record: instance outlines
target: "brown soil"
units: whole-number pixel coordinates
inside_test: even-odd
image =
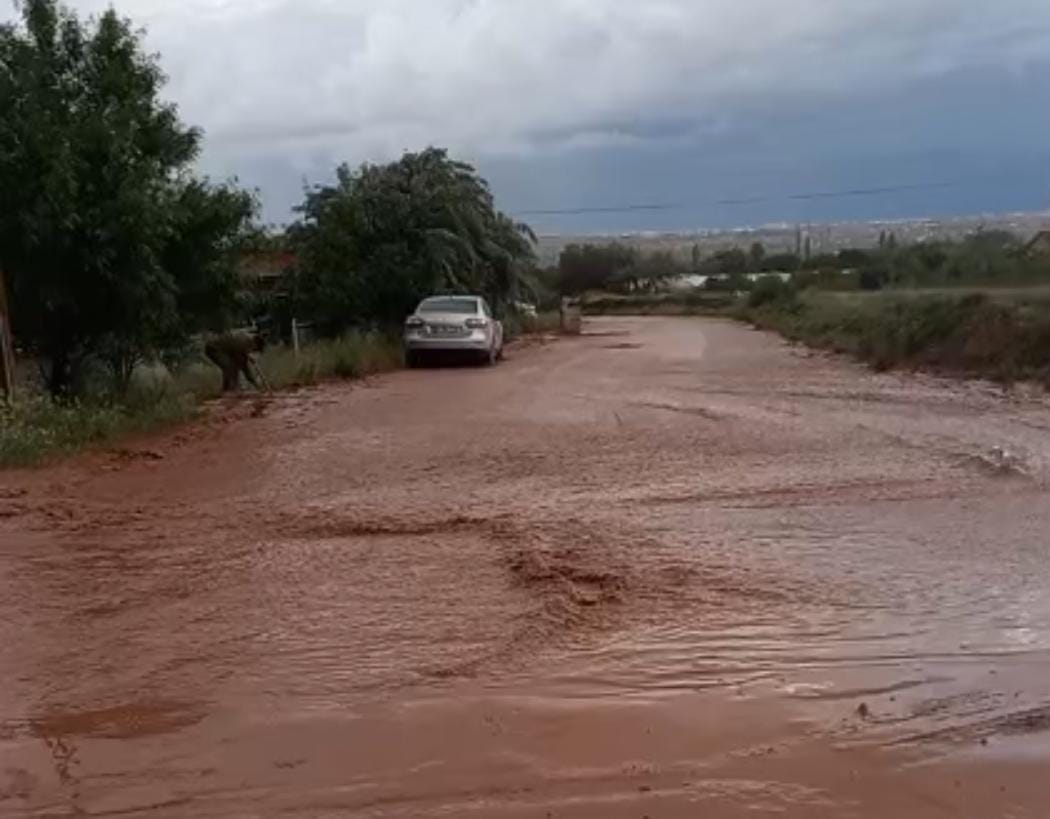
[[[725,323],[693,319],[610,319],[589,322],[582,337],[518,348],[501,367],[400,372],[362,386],[334,385],[263,401],[222,402],[198,425],[51,467],[0,475],[0,815],[636,817],[869,817],[1046,816],[1050,787],[1044,773],[1050,749],[1050,405],[1038,396],[923,377],[875,375],[840,361],[797,353],[774,338]]]

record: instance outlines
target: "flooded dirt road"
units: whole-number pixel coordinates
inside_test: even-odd
[[[620,319],[589,322],[585,337],[519,348],[497,369],[424,370],[219,408],[208,422],[48,469],[0,475],[0,816],[12,816],[717,817],[1046,817],[1050,797],[1050,403],[1038,396],[909,375],[875,375],[844,361],[809,354],[737,325],[692,319]]]

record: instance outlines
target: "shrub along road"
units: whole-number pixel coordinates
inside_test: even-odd
[[[590,320],[583,337],[521,348],[502,366],[398,372],[359,385],[333,384],[263,402],[230,402],[228,414],[114,452],[87,454],[53,468],[0,474],[0,814],[132,813],[151,808],[157,816],[263,815],[656,817],[747,816],[764,811],[790,817],[1041,815],[1050,799],[1044,766],[1050,710],[1050,505],[1047,501],[1050,408],[1044,398],[924,377],[876,374],[728,322],[691,319]]]

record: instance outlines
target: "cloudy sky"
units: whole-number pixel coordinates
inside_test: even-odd
[[[118,10],[144,27],[170,78],[168,94],[179,103],[184,119],[207,130],[203,170],[260,189],[267,219],[285,221],[305,182],[326,181],[335,163],[384,160],[435,143],[476,164],[491,181],[503,209],[524,214],[542,230],[689,228],[783,221],[936,215],[1050,208],[1050,3],[1045,0],[530,0],[116,0]],[[806,197],[812,194],[904,187],[871,195]],[[590,209],[662,204],[662,209],[609,213]],[[72,0],[76,9],[94,13],[109,4],[98,0]],[[534,214],[578,209],[585,213]]]

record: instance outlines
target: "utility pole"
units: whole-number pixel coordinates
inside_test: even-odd
[[[9,401],[14,398],[15,364],[10,314],[3,269],[0,267],[0,392]]]

